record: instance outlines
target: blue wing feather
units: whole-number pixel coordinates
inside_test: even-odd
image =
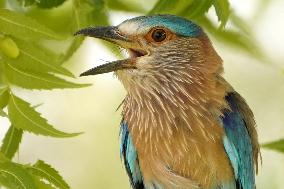
[[[255,189],[255,176],[253,156],[253,149],[251,140],[246,124],[247,124],[243,115],[243,113],[238,107],[238,103],[240,103],[236,97],[234,93],[229,93],[226,97],[226,99],[231,109],[232,110],[225,110],[224,115],[222,119],[224,129],[226,134],[223,139],[225,149],[231,162],[232,166],[234,170],[237,189]]]
[[[131,136],[128,130],[128,125],[124,122],[122,122],[121,125],[120,135],[121,139],[120,153],[125,165],[126,170],[128,174],[133,189],[144,189],[143,178],[140,170],[138,158],[136,150],[133,144]]]

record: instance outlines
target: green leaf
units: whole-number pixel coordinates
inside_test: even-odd
[[[213,0],[213,4],[215,8],[216,13],[218,17],[218,20],[221,21],[221,27],[225,26],[225,25],[228,20],[230,12],[230,8],[229,1],[227,0]]]
[[[23,130],[21,129],[17,129],[16,127],[12,126],[11,125],[3,140],[3,143],[1,147],[1,151],[7,158],[12,159],[17,151],[18,151],[19,146],[22,138]]]
[[[194,2],[196,1],[192,0],[159,0],[152,9],[153,10],[150,10],[148,14],[150,15],[155,14],[179,14],[185,10]]]
[[[66,1],[64,0],[37,0],[36,3],[38,7],[43,8],[53,8],[58,6],[64,3]]]
[[[0,110],[0,116],[3,117],[8,117],[8,114],[1,109]]]
[[[8,108],[8,112],[10,120],[12,124],[13,125],[19,129],[21,129],[26,130],[35,134],[39,134],[47,136],[60,137],[71,137],[76,136],[80,133],[71,133],[71,134],[60,131],[52,127],[52,125],[48,124],[46,119],[42,118],[40,114],[33,109],[30,104],[12,94],[11,93]]]
[[[7,187],[7,188],[14,189],[38,189],[35,184],[33,178],[29,173],[28,171],[18,164],[10,162],[6,162],[4,163],[0,163],[0,183]]]
[[[6,91],[8,90],[7,86],[3,84],[0,84],[0,96]]]
[[[64,68],[57,63],[58,59],[59,56],[55,54],[50,52],[47,54],[45,51],[45,49],[35,45],[32,43],[21,40],[15,39],[15,41],[17,44],[20,50],[20,56],[16,59],[9,59],[9,63],[10,63],[19,68],[23,70],[30,70],[36,72],[51,72],[60,74],[72,77],[74,77],[74,75],[69,71]]]
[[[180,14],[185,17],[191,19],[196,19],[204,16],[205,14],[209,9],[212,5],[213,4],[213,0],[195,0],[189,7]]]
[[[74,31],[72,32],[76,32],[79,29],[90,26],[103,25],[108,25],[109,23],[108,19],[108,15],[106,11],[105,4],[103,0],[73,0],[74,21],[74,28],[73,26]]]
[[[44,162],[45,161],[39,160],[32,166],[27,167],[27,170],[29,170],[31,174],[32,174],[43,179],[53,185],[61,189],[67,189],[71,188],[69,186],[59,174],[58,171],[57,171],[49,165]]]
[[[79,84],[73,83],[57,77],[51,74],[46,73],[34,72],[27,70],[18,67],[12,63],[5,63],[5,75],[8,81],[9,82],[18,86],[29,89],[45,89],[66,88],[77,88],[89,86],[88,84]]]
[[[284,153],[284,139],[281,139],[279,140],[267,143],[262,145],[262,147],[274,150],[279,152]]]
[[[5,9],[0,9],[0,32],[14,36],[22,39],[35,40],[42,38],[49,39],[61,39],[61,37],[56,34],[56,33],[32,19],[24,15],[17,12],[12,11]]]
[[[54,186],[48,183],[46,183],[43,181],[38,177],[34,177],[35,185],[40,189],[56,189]]]
[[[107,7],[109,7],[111,9],[119,11],[132,12],[145,13],[146,11],[145,9],[141,7],[141,6],[137,1],[117,0],[106,0]]]
[[[5,157],[5,156],[0,150],[0,163],[3,163],[9,161],[9,159]],[[0,183],[1,184],[1,181]],[[0,185],[0,186],[1,186],[2,185]]]
[[[9,92],[8,88],[4,88],[0,89],[0,109],[2,109],[7,106],[9,99]]]
[[[9,99],[9,92],[7,86],[3,85],[0,85],[0,116],[3,117],[7,117],[6,111],[5,113],[3,110],[3,108],[7,106]]]
[[[0,8],[6,7],[6,0],[0,0]]]

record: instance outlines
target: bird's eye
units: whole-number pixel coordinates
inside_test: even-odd
[[[162,29],[157,29],[153,31],[152,34],[152,39],[156,42],[161,42],[165,40],[167,36],[166,33],[167,32]]]

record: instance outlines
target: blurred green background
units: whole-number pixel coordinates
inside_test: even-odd
[[[38,136],[25,132],[18,155],[14,158],[16,162],[26,163],[34,162],[38,159],[43,159],[53,165],[61,174],[73,189],[110,189],[114,188],[123,189],[129,189],[130,186],[119,155],[119,125],[121,117],[120,110],[115,111],[125,96],[125,91],[117,79],[111,73],[92,77],[77,79],[83,83],[92,83],[94,86],[73,90],[31,91],[15,87],[16,94],[32,104],[45,103],[36,109],[51,123],[61,130],[72,132],[84,131],[82,135],[73,138],[61,139]],[[261,143],[277,140],[284,137],[284,75],[283,71],[284,65],[284,1],[278,0],[265,1],[253,0],[249,1],[239,0],[229,1],[235,14],[245,21],[251,34],[257,42],[257,46],[264,52],[266,57],[251,53],[249,49],[234,48],[215,37],[210,37],[219,55],[223,58],[225,70],[224,76],[232,85],[247,101],[254,113],[258,127],[259,139]],[[90,68],[108,61],[116,59],[117,50],[111,50],[98,40],[87,38],[73,56],[63,65],[76,75]],[[263,161],[257,177],[257,189],[282,189],[284,185],[284,155],[274,151],[261,149]],[[125,12],[113,10],[107,13],[110,17],[110,23],[116,25],[126,19],[142,14],[133,12]],[[0,119],[0,138],[3,138],[9,124],[8,119]],[[140,2],[142,9],[149,10],[154,5],[155,1]],[[207,16],[218,22],[214,12],[211,7]],[[54,12],[54,18],[63,12]],[[50,27],[56,27],[56,24],[50,21]],[[66,22],[73,18],[66,16]],[[230,28],[232,24],[230,21],[226,27]],[[64,11],[64,7],[60,7],[61,11]]]

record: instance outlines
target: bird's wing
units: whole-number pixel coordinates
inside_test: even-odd
[[[144,189],[143,177],[142,176],[139,165],[137,153],[132,141],[132,138],[129,132],[127,124],[123,120],[121,123],[120,135],[121,139],[120,150],[122,160],[123,159],[125,166],[127,172],[133,189]]]
[[[255,175],[254,166],[257,162],[259,152],[259,148],[257,140],[257,136],[255,128],[255,124],[252,113],[248,106],[240,95],[237,92],[227,93],[226,99],[229,105],[231,110],[224,110],[224,115],[222,118],[223,126],[225,131],[225,135],[223,140],[225,149],[231,162],[232,166],[234,170],[237,189],[255,189]]]

